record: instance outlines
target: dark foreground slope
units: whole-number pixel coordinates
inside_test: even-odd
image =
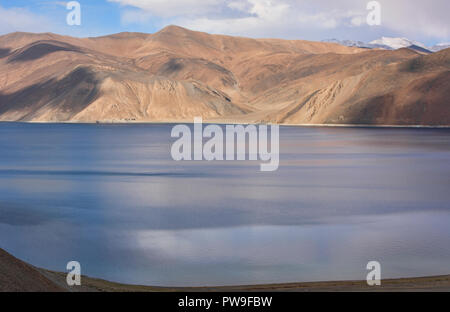
[[[62,288],[44,276],[39,270],[12,256],[0,248],[0,291],[5,292],[56,292],[63,291],[63,288]]]

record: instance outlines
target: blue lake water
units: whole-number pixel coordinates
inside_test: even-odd
[[[259,162],[174,162],[170,156],[172,125],[95,125],[2,123],[0,127],[0,246],[16,256],[37,266],[65,272],[68,261],[75,260],[81,263],[83,274],[123,283],[169,286],[223,285],[358,279],[366,279],[366,264],[373,260],[381,262],[383,278],[450,274],[450,129],[338,128],[316,128],[284,127],[280,129],[280,166],[277,172],[260,172]]]

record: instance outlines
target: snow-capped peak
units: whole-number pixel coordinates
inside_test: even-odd
[[[379,45],[383,45],[391,48],[394,49],[406,48],[414,45],[422,48],[427,49],[427,47],[423,44],[419,42],[413,41],[406,38],[397,38],[387,37],[383,37],[380,39],[375,40],[371,42],[370,43],[370,44]]]

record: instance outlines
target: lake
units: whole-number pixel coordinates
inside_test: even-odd
[[[81,263],[82,274],[118,282],[160,286],[199,286],[366,279],[366,264],[373,260],[381,262],[382,278],[409,277],[450,274],[450,129],[280,127],[280,166],[276,172],[260,172],[258,161],[206,162],[175,162],[170,157],[172,125],[131,125],[37,124],[0,123],[0,246],[17,257],[36,266],[66,272],[66,264],[73,260]]]

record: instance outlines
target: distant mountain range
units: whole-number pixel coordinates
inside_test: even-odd
[[[439,44],[438,44],[430,48],[432,50],[430,51],[436,52],[446,49],[450,48],[450,43],[441,43]]]
[[[436,125],[450,125],[450,48],[434,53],[424,53],[417,51],[423,45],[403,40],[383,40],[369,45],[389,45],[390,49],[377,49],[359,48],[359,44],[348,46],[331,43],[298,40],[256,39],[208,34],[170,25],[154,34],[134,33],[123,33],[93,38],[77,38],[52,34],[13,33],[0,37],[0,121],[49,122],[157,122],[165,121],[187,122],[198,116],[209,122],[301,124]],[[391,50],[397,47],[413,44],[418,49],[404,48]]]
[[[384,37],[367,43],[359,41],[347,40],[328,39],[323,41],[324,42],[334,43],[350,47],[356,47],[370,49],[378,49],[395,50],[403,48],[408,48],[424,53],[429,53],[438,52],[445,49],[450,48],[450,43],[441,43],[436,45],[432,47],[428,47],[421,43],[416,41],[410,40],[406,38],[401,38]]]

